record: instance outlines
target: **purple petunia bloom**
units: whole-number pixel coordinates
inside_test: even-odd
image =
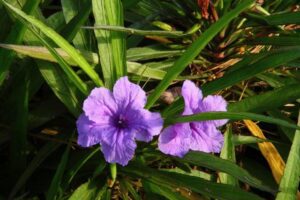
[[[87,147],[97,144],[101,144],[101,149],[107,162],[112,163],[118,163],[124,166],[133,158],[136,145],[135,140],[148,142],[152,140],[153,136],[158,135],[162,129],[163,121],[159,113],[154,113],[144,109],[146,102],[146,95],[142,88],[139,86],[130,82],[127,77],[121,77],[115,84],[112,92],[107,89],[102,87],[93,89],[90,94],[84,102],[83,107],[84,113],[77,119],[78,139],[78,143],[80,146]]]
[[[163,130],[159,137],[159,142],[158,144],[159,148],[163,153],[180,157],[182,157],[190,150],[207,152],[220,152],[224,141],[223,136],[217,128],[225,124],[228,120],[212,120],[199,122],[181,123],[176,124],[170,126]],[[185,103],[185,107],[183,115],[189,115],[203,112],[220,111],[226,111],[227,103],[221,96],[215,95],[210,95],[204,98],[203,98],[201,90],[192,82],[187,80],[183,84],[182,90],[182,94]]]

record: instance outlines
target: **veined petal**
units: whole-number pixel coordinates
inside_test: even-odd
[[[219,131],[212,125],[207,126],[206,124],[200,123],[190,123],[191,128],[192,132],[191,137],[191,142],[190,149],[196,151],[200,151],[209,153],[212,152],[220,152],[221,149],[223,145],[223,140],[224,142],[223,136],[220,131]]]
[[[95,135],[95,132],[98,127],[97,126],[94,122],[89,120],[84,114],[81,114],[76,123],[78,132],[78,140],[77,142],[80,146],[85,147],[93,146],[94,145],[100,143],[100,138]]]
[[[134,129],[136,133],[135,134],[135,139],[139,140],[140,141],[148,142],[152,140],[154,135],[158,135],[161,131],[163,127],[163,120],[161,117],[160,113],[156,113],[143,109],[141,109],[141,110],[133,112],[129,112],[129,117],[130,125],[129,123],[130,128]]]
[[[182,95],[184,99],[185,104],[185,108],[183,114],[184,115],[189,115],[194,113],[197,109],[199,105],[199,103],[202,99],[202,94],[201,90],[191,81],[188,80],[184,81],[182,88]]]
[[[205,97],[201,103],[200,102],[199,108],[200,112],[205,112],[222,111],[226,111],[227,109],[227,103],[225,99],[221,96],[217,95],[210,95],[206,97]],[[221,126],[227,123],[229,121],[226,119],[222,119],[224,120],[214,120],[206,121],[206,123],[211,123],[215,125],[217,127]]]
[[[102,140],[101,143],[101,147],[106,161],[110,163],[117,163],[122,165],[123,166],[127,165],[129,161],[133,158],[135,149],[136,149],[136,144],[134,141],[134,134],[128,131],[124,130],[119,130],[107,135],[106,136],[106,141]]]
[[[113,90],[113,94],[114,98],[119,106],[120,107],[124,109],[125,109],[129,106],[136,109],[140,109],[144,107],[146,103],[146,95],[144,91],[139,85],[132,83],[129,81],[127,76],[120,78],[115,84]]]
[[[224,143],[224,138],[221,132],[214,126],[208,126],[210,127],[206,127],[208,128],[206,129],[210,139],[211,143],[211,152],[217,153],[221,153],[220,152],[222,148]]]
[[[83,107],[83,109],[87,117],[91,120],[98,124],[107,123],[107,120],[117,112],[117,106],[111,92],[107,89],[102,87],[100,88],[96,88],[92,90],[90,94],[84,102]]]
[[[163,130],[159,137],[158,144],[159,150],[166,154],[167,154],[175,156],[182,157],[189,151],[191,131],[188,123],[184,123],[180,124],[177,124],[170,126]]]

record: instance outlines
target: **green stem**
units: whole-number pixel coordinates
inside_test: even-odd
[[[117,167],[116,163],[112,163],[114,164],[110,164],[110,171],[112,180],[111,185],[112,187],[114,185],[117,175]]]

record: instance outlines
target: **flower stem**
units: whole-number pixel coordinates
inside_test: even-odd
[[[117,167],[116,163],[112,163],[114,164],[110,164],[110,171],[112,180],[111,185],[112,187],[114,185],[117,175]]]

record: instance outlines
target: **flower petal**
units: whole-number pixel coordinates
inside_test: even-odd
[[[210,125],[208,126],[202,123],[190,123],[192,132],[191,137],[191,142],[190,149],[196,151],[200,151],[209,153],[212,152],[220,152],[221,149],[223,145],[223,136],[215,127],[215,126]]]
[[[93,146],[94,145],[98,143],[100,143],[100,138],[96,136],[94,131],[93,130],[93,129],[97,129],[97,125],[92,121],[91,121],[83,114],[81,114],[78,119],[76,123],[78,132],[78,138],[77,142],[80,146],[85,147]]]
[[[117,106],[111,92],[107,89],[102,87],[101,88],[97,88],[93,89],[88,97],[84,102],[83,107],[83,109],[87,117],[98,124],[107,123],[111,116],[116,112],[117,112]]]
[[[224,142],[224,138],[220,131],[215,127],[213,126],[208,126],[210,127],[206,127],[208,128],[206,129],[210,139],[211,145],[211,152],[217,153],[221,153],[220,152],[223,146]]]
[[[184,82],[182,88],[182,95],[184,99],[185,104],[185,108],[183,114],[184,115],[189,115],[195,113],[199,105],[199,103],[202,99],[202,94],[201,90],[191,81],[187,80],[185,81]]]
[[[160,114],[158,113],[151,112],[147,110],[143,109],[141,109],[141,110],[133,112],[129,112],[129,120],[130,122],[129,127],[135,130],[135,139],[139,140],[140,141],[148,142],[152,140],[154,135],[158,135],[161,131],[163,127],[163,119],[162,119]]]
[[[190,137],[191,131],[189,127],[188,123],[184,123],[180,124],[176,124],[172,126],[170,126],[163,130],[159,137],[158,144],[159,150],[166,154],[167,154],[175,156],[182,157],[189,151],[190,142]]]
[[[216,95],[210,95],[206,97],[205,97],[201,103],[200,102],[199,108],[200,112],[204,112],[221,111],[226,111],[227,106],[227,102],[226,101],[222,96]],[[213,124],[218,127],[223,125],[227,123],[229,121],[226,119],[222,119],[224,120],[214,120],[206,121],[206,123],[210,123]]]
[[[137,109],[142,108],[145,106],[146,102],[146,95],[144,91],[139,85],[135,84],[134,84],[129,81],[127,76],[121,78],[116,82],[114,86],[113,91],[114,98],[119,106],[121,106],[121,108],[126,109],[129,105],[131,108],[135,108]]]
[[[135,149],[136,149],[136,144],[134,141],[134,134],[128,131],[122,130],[117,130],[119,131],[111,132],[112,133],[106,135],[106,139],[102,141],[101,142],[101,147],[106,161],[110,163],[117,163],[122,165],[123,166],[127,165],[129,161],[133,158]]]

